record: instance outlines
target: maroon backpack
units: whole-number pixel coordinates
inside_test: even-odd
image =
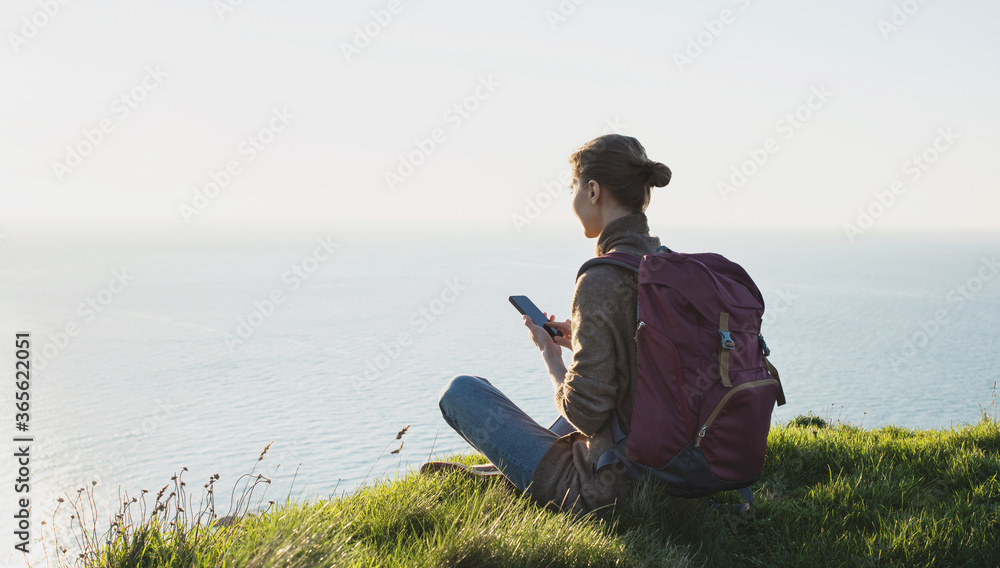
[[[633,410],[628,435],[623,434],[616,414],[611,415],[615,448],[603,454],[593,468],[594,476],[603,467],[611,465],[634,481],[646,476],[668,483],[670,494],[695,498],[726,490],[739,490],[749,503],[753,497],[748,487],[758,479],[762,471],[773,406],[785,403],[777,371],[765,358],[770,353],[760,332],[764,303],[760,291],[743,268],[715,253],[683,254],[662,246],[654,253],[639,257],[625,253],[609,253],[585,262],[576,277],[595,264],[614,264],[638,272],[637,330],[637,375]]]

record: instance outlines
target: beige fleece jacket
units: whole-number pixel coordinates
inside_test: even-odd
[[[603,468],[596,477],[592,473],[592,466],[604,452],[614,447],[611,438],[611,410],[616,409],[621,428],[627,434],[632,413],[637,365],[635,340],[637,293],[637,276],[632,270],[612,265],[600,265],[589,268],[576,283],[571,311],[573,356],[564,382],[555,392],[556,409],[578,430],[555,440],[534,471],[529,492],[539,503],[578,514],[606,506],[627,497],[630,487],[628,480],[613,467]],[[597,256],[610,252],[625,252],[641,256],[655,251],[660,245],[660,238],[650,234],[645,213],[635,213],[612,221],[606,225],[598,238],[595,251]]]

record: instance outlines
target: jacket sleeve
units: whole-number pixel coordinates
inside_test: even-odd
[[[620,286],[620,278],[613,267],[595,266],[583,274],[577,282],[572,305],[572,336],[573,358],[563,383],[556,389],[555,400],[557,409],[573,426],[587,436],[594,436],[607,421],[616,404],[617,384],[615,377],[616,367],[617,321],[623,308]]]

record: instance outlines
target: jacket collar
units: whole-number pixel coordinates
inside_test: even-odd
[[[595,250],[597,256],[607,253],[618,245],[626,244],[630,245],[636,242],[636,233],[649,237],[648,219],[644,212],[639,212],[614,219],[604,227],[598,238]]]

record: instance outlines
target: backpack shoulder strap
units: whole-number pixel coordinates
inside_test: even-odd
[[[610,264],[619,266],[638,272],[641,260],[637,257],[633,255],[625,253],[609,253],[589,260],[584,263],[579,270],[576,279],[578,280],[586,270],[592,266],[599,264]]]
[[[618,419],[616,410],[612,408],[610,419],[612,426],[612,441],[616,446],[604,452],[592,466],[592,475],[596,475],[597,471],[607,465],[625,463],[628,458],[625,455],[625,448],[627,440],[627,436],[621,429]]]
[[[778,388],[776,402],[777,406],[783,406],[786,402],[785,397],[777,369],[772,365],[765,354],[763,358],[766,368],[769,373],[778,383]]]
[[[631,270],[637,273],[639,269],[642,257],[627,253],[621,252],[611,252],[591,259],[585,262],[579,270],[576,279],[578,280],[581,275],[590,267],[597,264],[611,264],[623,267]],[[661,246],[654,252],[674,252],[665,246]]]

